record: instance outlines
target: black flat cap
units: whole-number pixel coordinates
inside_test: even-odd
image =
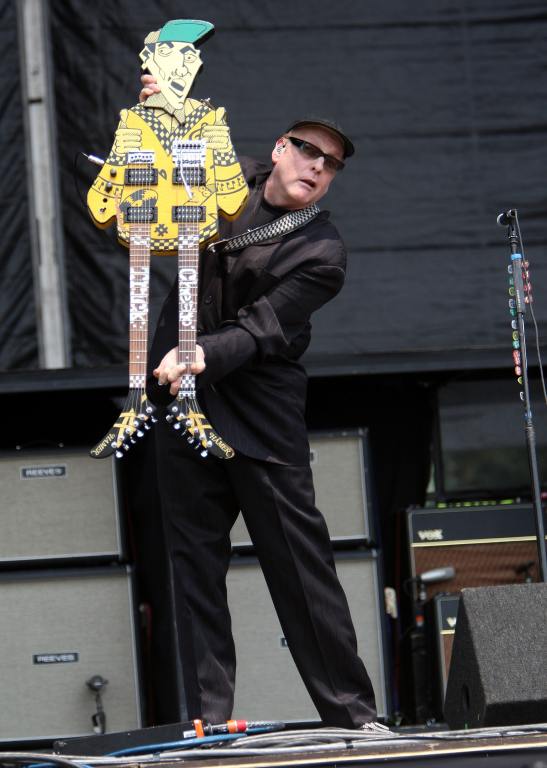
[[[325,128],[336,134],[342,142],[344,149],[344,158],[350,157],[354,154],[355,150],[354,146],[350,139],[347,137],[338,124],[327,119],[311,117],[297,120],[288,127],[286,133],[294,129],[308,125],[317,125]]]

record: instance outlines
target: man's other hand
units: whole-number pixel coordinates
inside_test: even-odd
[[[195,361],[188,365],[178,363],[178,348],[176,347],[170,350],[163,358],[158,367],[154,369],[153,374],[157,379],[160,385],[170,384],[170,392],[173,396],[177,395],[180,388],[182,375],[186,373],[191,373],[197,375],[202,372],[206,368],[204,354],[201,346],[196,345]]]
[[[139,94],[139,102],[142,103],[150,96],[154,93],[158,93],[161,90],[156,80],[153,75],[147,74],[143,74],[141,77],[142,88]]]

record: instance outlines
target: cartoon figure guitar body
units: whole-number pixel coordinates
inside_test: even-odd
[[[124,408],[113,427],[90,453],[98,458],[112,454],[121,457],[155,420],[154,408],[147,398],[144,390],[147,362],[148,293],[150,254],[178,254],[179,314],[179,362],[190,366],[195,359],[195,350],[200,247],[217,237],[219,212],[225,218],[236,218],[247,200],[248,189],[231,143],[224,108],[215,109],[207,102],[186,98],[201,61],[193,43],[210,33],[212,26],[207,21],[175,20],[147,36],[142,54],[143,65],[157,77],[163,91],[148,99],[146,104],[122,111],[112,150],[88,193],[88,207],[94,223],[100,227],[108,227],[116,221],[118,240],[130,250],[130,386]],[[214,431],[199,407],[195,391],[195,377],[189,373],[184,375],[179,393],[168,409],[168,420],[204,456],[210,453],[221,458],[231,458],[235,453]]]

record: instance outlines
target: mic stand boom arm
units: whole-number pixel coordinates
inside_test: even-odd
[[[520,350],[520,366],[522,379],[519,375],[519,382],[523,387],[520,396],[524,403],[525,414],[525,431],[532,488],[532,493],[537,541],[540,580],[545,582],[547,578],[547,561],[545,535],[538,471],[535,429],[533,424],[529,388],[527,368],[527,357],[524,320],[526,305],[523,275],[523,263],[522,250],[517,223],[517,216],[516,211],[512,211],[508,221],[508,235],[511,252],[511,270],[513,280],[515,297],[516,321],[517,326],[514,336],[515,348]]]

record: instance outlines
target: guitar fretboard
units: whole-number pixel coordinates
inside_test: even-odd
[[[129,339],[129,389],[145,388],[147,361],[149,289],[150,259],[150,223],[135,223],[130,225],[129,267],[130,275],[130,316]]]
[[[199,223],[195,221],[190,221],[179,225],[178,234],[178,277],[179,299],[179,341],[178,360],[179,364],[190,365],[195,360],[198,288],[199,246]]]

